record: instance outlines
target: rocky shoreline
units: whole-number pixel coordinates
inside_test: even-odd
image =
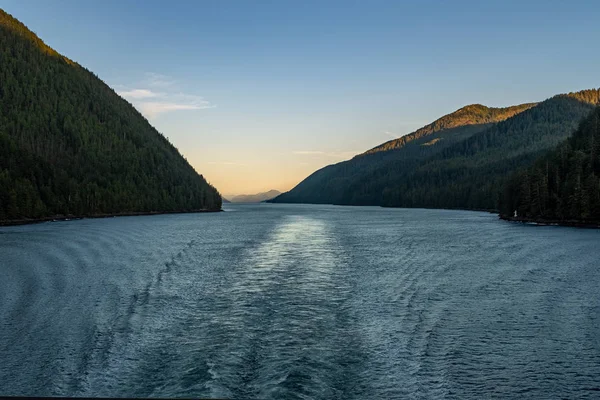
[[[75,215],[61,215],[32,219],[6,220],[0,222],[0,226],[15,226],[48,222],[65,221],[86,219],[105,218],[131,216],[141,216],[152,215],[173,214],[196,213],[208,213],[221,212],[224,210],[221,209],[217,210],[196,210],[174,211],[163,211],[141,212],[112,213],[108,214]]]
[[[543,226],[563,226],[572,227],[587,228],[596,229],[600,228],[600,223],[591,221],[565,220],[549,220],[528,218],[505,216],[507,215],[499,215],[500,219],[511,222],[516,222],[529,224],[533,224]]]

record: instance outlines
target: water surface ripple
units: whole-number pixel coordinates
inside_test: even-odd
[[[529,398],[600,398],[600,231],[557,227],[538,227],[501,222],[492,214],[474,212],[262,204],[258,205],[227,205],[225,213],[131,217],[51,223],[0,229],[0,395],[155,397],[211,397],[248,399]]]

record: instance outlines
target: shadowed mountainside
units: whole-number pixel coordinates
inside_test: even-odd
[[[513,174],[505,186],[500,206],[502,218],[526,221],[553,222],[572,224],[600,224],[600,107],[597,107],[588,117],[583,120],[572,136],[560,144],[555,149],[536,160],[534,164]]]
[[[397,207],[459,208],[497,210],[501,186],[510,173],[530,163],[538,156],[569,136],[580,120],[598,104],[599,90],[588,90],[554,97],[537,104],[529,104],[501,109],[491,109],[478,105],[464,107],[403,138],[388,142],[350,160],[326,167],[315,172],[290,191],[275,198],[272,202],[293,203],[324,203],[354,205],[379,205]]]

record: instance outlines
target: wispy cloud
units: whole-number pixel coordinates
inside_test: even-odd
[[[304,150],[292,151],[292,153],[297,155],[308,156],[318,156],[337,159],[347,159],[352,157],[357,154],[362,153],[359,151],[328,151],[330,152],[325,151]]]
[[[199,110],[217,107],[201,96],[179,92],[175,90],[176,81],[169,77],[164,75],[153,73],[147,73],[140,83],[132,87],[128,87],[119,85],[121,89],[117,93],[128,100],[143,114],[148,118],[152,119],[162,114],[175,111],[190,110]]]
[[[326,153],[322,151],[321,151],[294,151],[293,154],[302,155],[322,155]]]
[[[183,104],[163,102],[143,102],[138,104],[140,111],[149,118],[154,118],[161,114],[173,111],[186,110],[198,110],[216,107],[207,102],[204,104]]]
[[[236,162],[227,162],[229,161],[222,162],[210,161],[206,163],[212,165],[236,166],[247,166],[247,164]]]
[[[160,96],[160,94],[159,94],[147,89],[134,89],[130,90],[127,90],[118,92],[119,95],[126,98],[133,99],[139,99],[152,98]]]

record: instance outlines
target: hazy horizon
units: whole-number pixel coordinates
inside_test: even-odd
[[[464,1],[446,4],[432,0],[409,5],[396,2],[353,3],[337,2],[270,3],[266,2],[212,4],[195,2],[165,5],[157,1],[144,2],[144,8],[114,0],[92,5],[69,0],[51,4],[39,0],[28,2],[9,0],[2,7],[30,28],[50,46],[89,69],[139,109],[159,131],[169,138],[195,169],[227,197],[276,190],[285,192],[321,167],[347,159],[395,137],[399,137],[465,105],[475,103],[499,107],[544,100],[552,95],[600,86],[595,73],[600,57],[594,50],[600,6],[595,2],[530,1],[526,5],[512,1],[492,4]]]

